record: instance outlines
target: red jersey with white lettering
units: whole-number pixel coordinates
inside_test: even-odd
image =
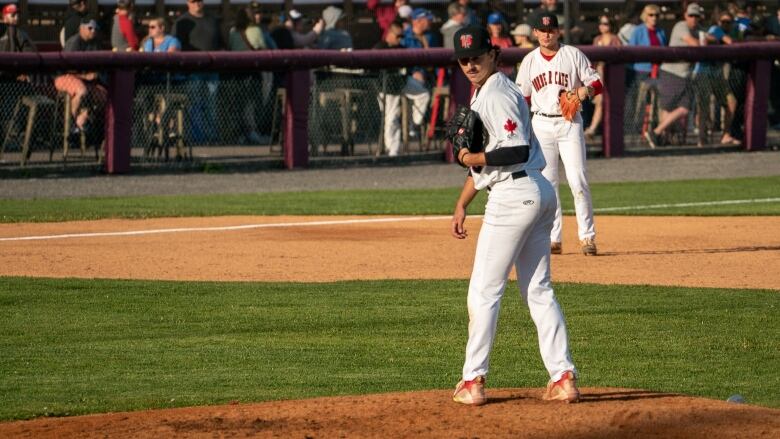
[[[549,60],[542,55],[540,48],[536,48],[523,58],[516,79],[524,96],[531,98],[531,111],[554,115],[560,115],[559,94],[561,90],[573,90],[584,85],[589,86],[600,80],[598,73],[582,51],[572,46],[561,44],[556,54]]]

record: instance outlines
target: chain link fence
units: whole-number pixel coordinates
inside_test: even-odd
[[[657,148],[735,146],[743,137],[744,103],[747,75],[747,66],[743,64],[721,63],[699,63],[693,69],[691,76],[685,79],[670,76],[668,72],[645,74],[628,70],[624,117],[625,149],[637,151]],[[588,136],[592,142],[596,136]]]
[[[132,163],[167,166],[179,163],[241,162],[249,160],[282,161],[284,136],[285,72],[250,72],[187,73],[146,70],[136,73],[132,117]],[[314,160],[323,157],[373,157],[394,155],[431,158],[445,149],[442,132],[449,111],[450,101],[446,69],[434,69],[422,94],[413,94],[408,87],[408,77],[403,70],[374,70],[322,69],[312,70],[308,118],[310,156]],[[2,143],[1,164],[4,168],[26,166],[60,166],[64,163],[98,163],[102,158],[105,135],[106,76],[98,75],[88,78],[70,74],[39,75],[3,73],[0,82],[0,139]],[[689,112],[656,137],[656,149],[734,146],[743,136],[744,102],[747,73],[745,64],[701,64],[686,85]],[[626,89],[624,131],[627,153],[651,150],[646,133],[663,123],[664,86],[661,78],[629,78]],[[586,136],[590,153],[601,151],[601,123]],[[587,128],[599,109],[588,101],[582,114]],[[770,145],[777,143],[778,130],[769,128]],[[769,119],[776,120],[778,110],[771,101]]]
[[[147,70],[136,74],[132,116],[131,156],[134,163],[174,163],[186,160],[213,162],[253,158],[281,160],[284,131],[283,119],[286,97],[285,72],[219,73],[185,73]],[[384,130],[400,130],[401,154],[426,153],[442,149],[441,132],[446,119],[449,96],[447,86],[432,87],[422,108],[397,89],[398,71],[374,70],[314,69],[312,76],[308,123],[311,157],[336,156],[378,156],[387,154]],[[103,126],[106,111],[105,78],[98,77],[91,81],[72,75],[55,75],[38,76],[34,82],[26,75],[8,76],[0,84],[0,121],[0,137],[3,141],[2,162],[4,166],[57,164],[61,161],[88,163],[100,161],[105,137]],[[384,96],[399,99],[392,127],[385,125]],[[79,102],[73,101],[78,87],[83,82],[86,92]],[[430,125],[431,112],[436,101],[437,124]],[[420,112],[419,122],[414,115],[415,111]],[[89,116],[86,120],[81,115],[87,111]]]
[[[56,75],[1,73],[0,78],[0,137],[1,142],[0,157],[3,164],[16,164],[37,163],[59,159],[64,161],[99,160],[104,138],[106,91],[100,84],[99,75],[84,75],[83,79],[76,74],[68,73]]]
[[[281,73],[264,72],[256,73],[194,73],[190,74],[146,71],[137,76],[133,113],[133,158],[146,162],[191,159],[208,160],[235,159],[243,157],[257,157],[280,156],[281,127],[284,92],[279,86]]]

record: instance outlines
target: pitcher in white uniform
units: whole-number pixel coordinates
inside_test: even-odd
[[[496,69],[500,48],[491,45],[488,31],[481,27],[467,27],[454,34],[455,55],[464,73],[476,88],[470,106],[478,116],[490,136],[484,152],[472,153],[464,148],[458,152],[458,162],[470,168],[464,186],[455,207],[451,225],[451,235],[460,240],[469,236],[464,226],[467,207],[481,189],[487,189],[489,193],[481,230],[479,234],[467,301],[469,318],[468,335],[462,379],[456,387],[453,400],[462,404],[479,405],[486,402],[484,385],[489,366],[489,356],[493,344],[502,296],[512,267],[516,268],[520,293],[536,326],[542,360],[551,378],[542,399],[575,402],[580,398],[576,383],[576,369],[570,357],[566,324],[560,307],[555,297],[550,278],[550,231],[553,223],[556,200],[553,187],[541,174],[545,161],[538,144],[532,135],[527,104],[517,84]]]
[[[547,164],[543,174],[554,186],[557,198],[555,220],[551,233],[551,252],[559,255],[562,251],[562,216],[559,191],[558,159],[559,155],[565,167],[567,180],[573,196],[581,250],[586,255],[596,255],[594,216],[590,191],[586,176],[586,152],[582,118],[579,111],[571,122],[562,117],[559,104],[559,93],[574,89],[582,101],[600,94],[603,88],[598,73],[582,51],[572,46],[560,44],[558,40],[560,33],[556,14],[545,13],[538,16],[538,22],[532,25],[540,46],[524,57],[519,68],[516,80],[534,115],[532,122],[534,134],[538,139]]]

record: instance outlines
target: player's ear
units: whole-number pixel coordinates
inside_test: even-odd
[[[491,51],[493,55],[493,60],[495,64],[498,64],[499,57],[500,55],[500,51],[501,49],[497,46],[492,46]]]

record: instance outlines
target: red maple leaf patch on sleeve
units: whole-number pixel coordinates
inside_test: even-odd
[[[512,135],[517,127],[517,125],[513,120],[509,119],[507,119],[503,128]]]

